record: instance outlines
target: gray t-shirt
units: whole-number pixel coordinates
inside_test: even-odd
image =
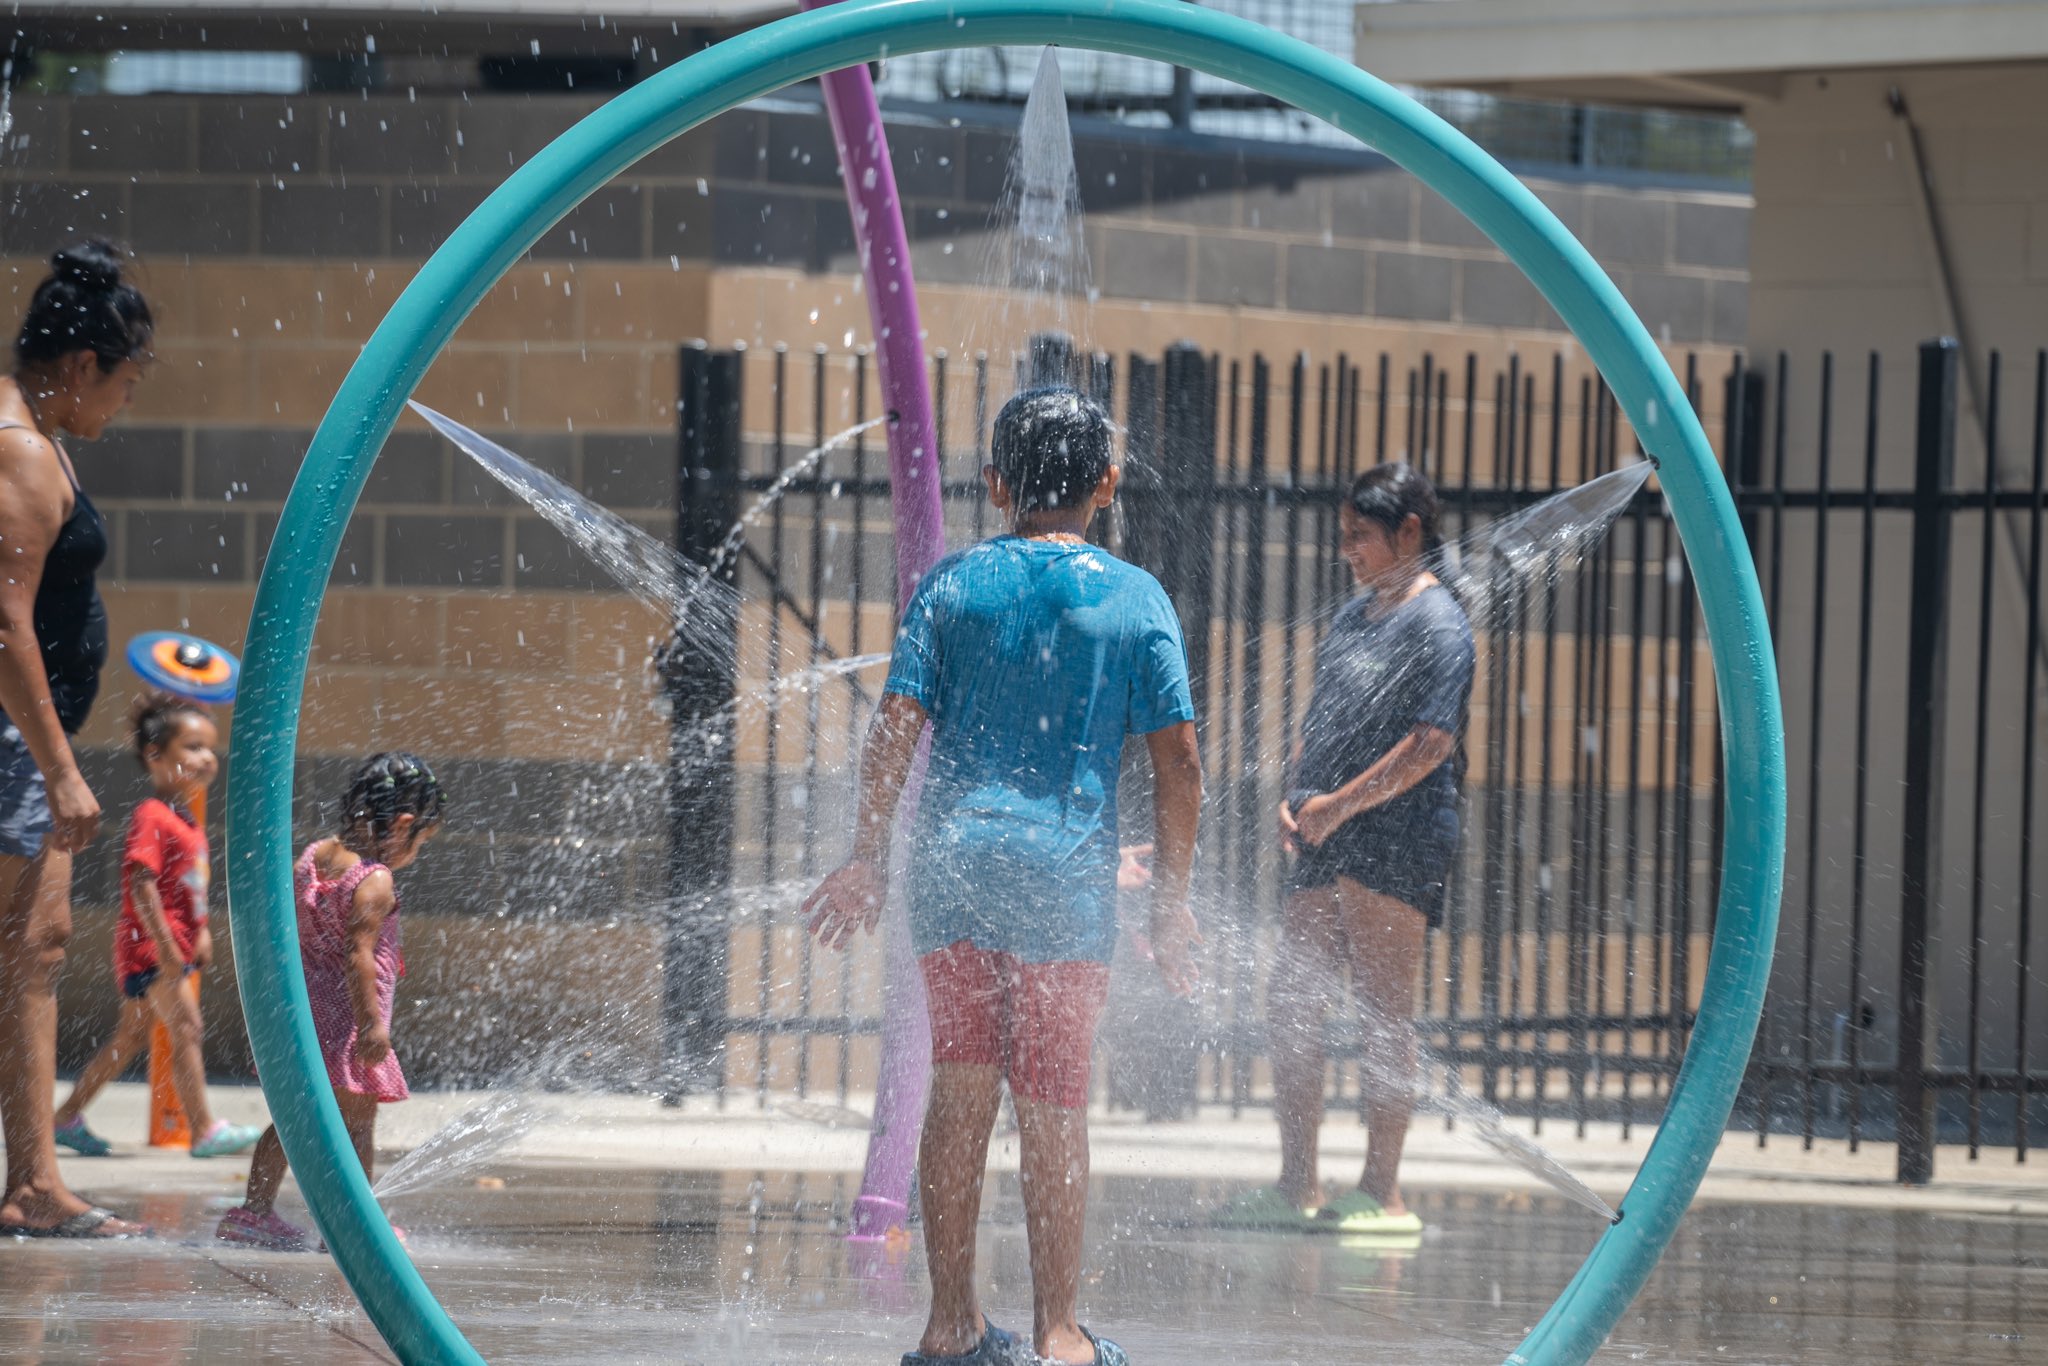
[[[1372,614],[1373,593],[1361,593],[1339,610],[1318,649],[1314,686],[1303,728],[1302,754],[1289,789],[1300,794],[1330,792],[1357,778],[1418,727],[1432,727],[1456,735],[1463,726],[1473,679],[1475,649],[1470,624],[1452,592],[1434,584],[1380,618]],[[1457,805],[1458,761],[1454,754],[1415,787],[1368,813],[1384,819],[1408,821]]]

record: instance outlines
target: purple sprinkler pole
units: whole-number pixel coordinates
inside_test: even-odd
[[[828,74],[822,80],[866,287],[884,405],[891,417],[888,442],[897,550],[897,601],[900,608],[944,550],[940,471],[933,411],[923,353],[923,337],[897,185],[870,72],[864,64]],[[884,919],[885,993],[880,1067],[862,1188],[853,1208],[851,1240],[877,1241],[904,1224],[930,1068],[930,1030],[921,979],[909,939],[908,915],[900,897],[891,897]],[[903,807],[905,818],[915,809],[915,775]],[[819,8],[833,0],[802,0],[804,10]]]

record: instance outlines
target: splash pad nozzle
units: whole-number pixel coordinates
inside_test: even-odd
[[[482,295],[562,216],[621,170],[677,135],[747,100],[891,53],[1053,42],[1173,63],[1235,81],[1314,113],[1402,164],[1466,215],[1536,284],[1596,362],[1646,449],[1653,450],[1679,535],[1692,557],[1721,700],[1728,798],[1721,902],[1695,1031],[1661,1126],[1615,1223],[1511,1359],[1531,1364],[1586,1361],[1616,1325],[1674,1232],[1717,1146],[1749,1056],[1768,979],[1783,871],[1785,808],[1782,714],[1762,596],[1732,499],[1685,393],[1648,333],[1592,258],[1531,192],[1442,119],[1346,61],[1246,20],[1176,0],[852,0],[756,28],[685,59],[611,99],[522,165],[425,262],[363,348],[319,426],[285,507],[251,615],[229,851],[242,873],[233,915],[250,1038],[287,1154],[350,1285],[399,1357],[409,1362],[481,1361],[432,1294],[377,1208],[327,1084],[301,973],[291,887],[291,780],[306,662],[316,617],[348,518],[405,398]]]

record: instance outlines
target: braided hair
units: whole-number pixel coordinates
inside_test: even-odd
[[[438,779],[424,761],[407,751],[392,751],[376,754],[362,763],[351,777],[341,808],[342,842],[359,853],[373,851],[388,835],[399,816],[412,816],[416,833],[437,826],[442,819],[445,797]]]

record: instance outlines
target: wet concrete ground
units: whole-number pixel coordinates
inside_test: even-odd
[[[916,1340],[924,1304],[920,1243],[859,1250],[843,1242],[838,1223],[858,1184],[846,1171],[659,1170],[522,1155],[392,1203],[428,1280],[492,1362],[891,1363]],[[1599,1234],[1598,1220],[1552,1196],[1519,1189],[1415,1185],[1410,1198],[1431,1226],[1419,1239],[1367,1239],[1211,1232],[1198,1213],[1243,1187],[1242,1179],[1113,1175],[1097,1178],[1083,1303],[1085,1321],[1120,1339],[1142,1366],[1188,1363],[1499,1362],[1541,1313]],[[1602,1361],[1687,1362],[2036,1362],[2048,1352],[2048,1227],[2028,1189],[2015,1190],[2014,1214],[1873,1201],[1713,1200],[1698,1204]],[[66,1164],[78,1184],[155,1224],[158,1240],[109,1246],[0,1241],[0,1359],[29,1362],[357,1362],[390,1357],[328,1258],[227,1249],[211,1241],[212,1223],[238,1196],[239,1164],[146,1157]],[[980,1247],[987,1304],[999,1323],[1028,1324],[1028,1269],[1016,1181],[994,1179]]]

